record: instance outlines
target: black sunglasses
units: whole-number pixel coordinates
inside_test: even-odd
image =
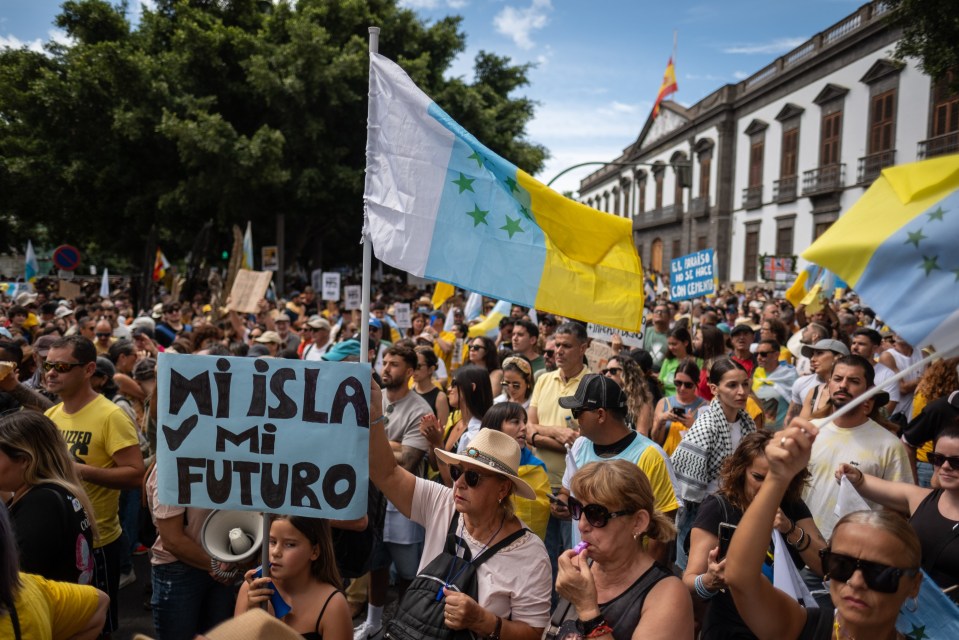
[[[848,582],[857,569],[861,571],[865,582],[868,588],[874,591],[882,593],[895,593],[899,587],[900,579],[903,575],[912,577],[918,573],[918,569],[903,569],[832,552],[829,548],[818,551],[821,557],[826,579],[835,579],[841,582]]]
[[[112,333],[106,332],[99,332],[95,333],[96,337],[103,338],[105,338],[112,337]]]
[[[952,470],[959,470],[959,456],[949,456],[939,453],[928,453],[927,457],[930,463],[935,467],[940,467],[947,462]]]
[[[760,357],[767,357],[777,352],[773,351],[769,350],[771,351],[758,351],[757,350],[756,355]]]
[[[544,356],[547,357],[553,357],[555,353],[555,350],[550,349],[546,349],[545,351],[544,349]]]
[[[674,386],[678,388],[680,387],[685,388],[689,388],[691,389],[696,387],[695,382],[675,380],[674,378]]]
[[[598,409],[591,409],[584,407],[579,407],[577,408],[570,409],[573,418],[578,420],[580,416],[584,413],[590,411],[594,411]]]
[[[73,363],[55,362],[45,361],[42,365],[45,371],[49,372],[55,370],[59,373],[66,373],[81,365],[81,363]]]
[[[472,351],[485,350],[485,346],[481,345],[470,345],[468,349]]]
[[[590,504],[584,505],[575,498],[571,496],[568,500],[568,508],[572,518],[579,521],[584,514],[587,521],[591,526],[598,528],[602,528],[606,526],[611,519],[625,515],[629,515],[635,512],[631,510],[622,510],[614,512],[610,512],[606,507],[598,504]]]
[[[618,367],[608,367],[610,368],[605,368],[600,371],[601,374],[605,376],[609,374],[615,375],[619,375],[623,370],[622,368]]]
[[[454,483],[462,476],[465,476],[466,485],[471,488],[475,488],[482,478],[487,475],[471,469],[466,471],[461,465],[450,465],[449,468],[450,475]]]

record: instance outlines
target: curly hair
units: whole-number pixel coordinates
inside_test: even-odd
[[[743,437],[736,449],[723,463],[719,476],[719,493],[723,496],[734,506],[745,511],[749,505],[745,492],[745,484],[746,474],[755,459],[761,456],[765,458],[765,448],[774,435],[771,431],[761,430]],[[802,491],[810,475],[808,469],[804,469],[793,478],[788,487],[784,498],[784,502],[797,502],[801,500]]]
[[[623,370],[622,375],[624,386],[623,390],[627,398],[627,408],[634,421],[638,421],[644,410],[652,404],[652,397],[642,368],[629,357],[616,356],[609,359],[618,361]]]
[[[957,368],[959,364],[959,358],[939,359],[930,365],[923,374],[916,388],[916,394],[920,394],[926,399],[927,403],[947,395],[959,388],[959,372]]]

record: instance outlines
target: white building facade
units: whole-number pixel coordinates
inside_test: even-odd
[[[648,122],[636,141],[616,160],[581,181],[580,200],[603,211],[632,218],[636,247],[647,271],[668,272],[669,259],[708,247],[716,249],[718,277],[723,280],[757,282],[762,278],[761,256],[794,256],[807,247],[862,195],[884,167],[959,151],[959,97],[936,85],[910,60],[903,65],[892,58],[900,30],[889,25],[881,5],[873,1],[736,85],[726,85],[687,109],[666,101],[657,120]]]

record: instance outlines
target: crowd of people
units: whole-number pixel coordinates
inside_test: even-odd
[[[399,287],[376,290],[369,317],[317,297],[310,287],[260,301],[256,314],[214,308],[201,295],[184,301],[166,295],[150,309],[137,310],[124,292],[66,300],[38,291],[0,302],[0,638],[109,637],[123,626],[117,593],[135,580],[132,556],[150,553],[149,605],[158,639],[191,638],[263,605],[299,637],[339,640],[380,637],[524,639],[551,638],[893,638],[899,608],[919,592],[923,572],[952,598],[959,592],[959,359],[940,359],[891,381],[924,357],[919,345],[909,345],[852,294],[798,309],[762,288],[690,301],[651,299],[641,344],[625,345],[620,336],[597,352],[583,323],[516,306],[497,323],[488,321],[493,302],[468,319],[466,300],[457,295],[437,305],[422,291]],[[157,488],[157,360],[162,353],[359,362],[363,324],[368,326],[371,385],[368,512],[351,522],[277,515],[269,528],[269,578],[257,566],[227,567],[209,556],[200,537],[209,509],[161,504]],[[773,568],[782,561],[806,586],[817,607],[775,589]],[[840,494],[848,484],[873,510],[839,513]],[[394,615],[384,616],[392,584],[401,601]],[[396,303],[410,303],[409,322],[397,322]]]

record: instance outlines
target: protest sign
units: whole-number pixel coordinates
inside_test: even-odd
[[[590,322],[587,326],[587,335],[591,338],[608,343],[612,342],[612,336],[618,334],[621,338],[624,345],[634,348],[642,348],[643,342],[643,332],[629,332],[607,327]]]
[[[80,284],[70,281],[61,279],[58,283],[58,296],[63,299],[73,300],[80,296],[82,292]]]
[[[358,363],[326,363],[279,359],[160,354],[158,364],[158,447],[157,458],[159,497],[162,504],[257,511],[321,518],[352,519],[365,516],[367,500],[370,366]]]
[[[344,287],[345,303],[345,309],[348,310],[359,309],[361,306],[361,302],[362,290],[360,285],[348,285]]]
[[[407,303],[394,303],[394,318],[398,327],[401,329],[407,329],[411,327],[411,306]]]
[[[240,269],[237,273],[230,294],[230,301],[228,305],[228,309],[246,313],[256,313],[258,309],[257,304],[264,298],[272,277],[272,273],[268,271],[255,271]]]
[[[278,247],[274,245],[275,246],[265,246],[261,247],[261,264],[263,271],[277,271],[279,266]]]
[[[589,370],[594,372],[598,372],[605,367],[608,362],[615,354],[610,346],[599,341],[591,342],[585,354],[588,362]]]
[[[340,298],[340,289],[341,277],[339,272],[324,272],[322,275],[322,294],[321,299],[327,301],[338,301]]]
[[[712,249],[706,249],[671,260],[670,289],[670,299],[675,301],[715,294],[715,270],[714,253]]]

